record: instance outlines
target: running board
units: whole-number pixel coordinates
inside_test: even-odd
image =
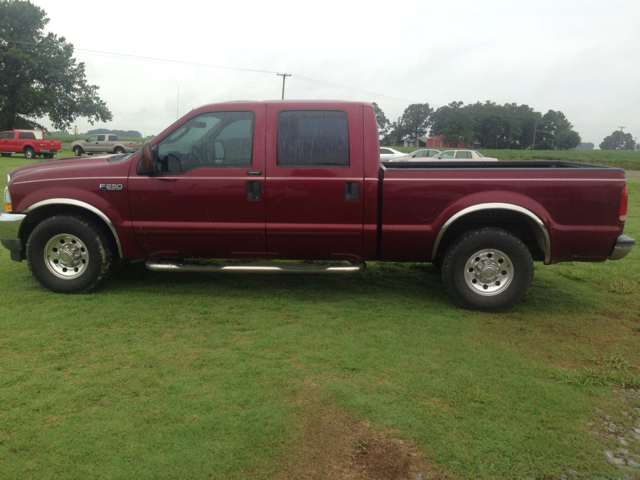
[[[152,271],[169,272],[237,272],[260,273],[347,273],[365,270],[366,266],[366,262],[351,262],[351,265],[337,266],[326,265],[318,266],[304,266],[250,265],[218,265],[220,264],[205,265],[178,263],[158,262],[151,260],[146,260],[146,267]]]

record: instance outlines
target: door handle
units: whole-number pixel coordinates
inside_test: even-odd
[[[351,202],[355,202],[359,201],[359,182],[345,182],[345,201]]]
[[[252,201],[257,201],[261,200],[261,181],[246,181],[246,188],[247,200]]]

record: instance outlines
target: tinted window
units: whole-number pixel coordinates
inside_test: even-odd
[[[392,154],[393,152],[389,151],[391,150],[385,149],[380,149],[380,154]]]
[[[109,135],[108,138],[109,141],[117,141],[117,136],[113,135]]]
[[[98,135],[97,140],[100,141],[105,141],[105,135]]]
[[[278,116],[277,149],[277,165],[285,167],[349,167],[349,143],[347,114],[343,111],[317,110],[292,111],[281,111]]]
[[[471,154],[470,152],[460,151],[456,153],[456,158],[461,159],[469,159],[471,158]]]
[[[19,132],[19,134],[18,138],[21,139],[36,139],[35,134],[32,132]]]
[[[14,137],[14,132],[5,132],[0,134],[0,139],[13,139]]]
[[[157,151],[158,168],[159,172],[177,173],[201,167],[228,167],[251,166],[254,116],[252,112],[233,111],[231,112],[213,112],[200,115],[191,119],[173,132],[158,144]]]
[[[442,154],[440,156],[441,159],[452,159],[454,156],[455,151],[448,151],[450,152],[445,152]]]

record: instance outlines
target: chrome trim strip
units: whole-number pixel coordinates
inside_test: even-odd
[[[366,262],[354,262],[349,266],[294,266],[262,265],[203,265],[159,262],[152,260],[147,260],[145,264],[147,268],[153,271],[166,272],[228,272],[263,273],[345,273],[365,270],[366,266]]]
[[[32,211],[44,206],[53,205],[59,205],[59,204],[76,206],[90,211],[100,217],[107,225],[113,234],[117,245],[120,258],[123,258],[122,246],[117,232],[114,225],[108,217],[101,211],[95,207],[87,203],[73,199],[61,198],[54,198],[35,203],[23,210],[23,213],[27,214]]]
[[[635,243],[635,239],[626,235],[621,235],[616,238],[615,244],[609,257],[610,260],[618,260],[624,258],[631,251],[633,246]]]
[[[539,246],[543,251],[545,258],[544,263],[549,265],[551,258],[551,254],[550,237],[547,228],[539,217],[532,212],[520,206],[506,203],[484,203],[465,208],[447,220],[440,230],[436,238],[432,252],[432,258],[435,258],[440,242],[449,227],[457,220],[465,215],[484,210],[497,209],[514,211],[525,215],[537,225],[542,236],[541,238],[536,234]]]
[[[49,182],[56,181],[54,182],[65,181],[88,180],[98,180],[102,182],[102,183],[106,183],[105,179],[110,180],[114,180],[118,179],[125,180],[129,177],[104,176],[97,176],[95,177],[78,177],[58,178],[54,179],[48,178],[49,179],[31,180],[20,181],[16,180],[14,183],[15,185],[22,184],[36,183],[45,182]]]

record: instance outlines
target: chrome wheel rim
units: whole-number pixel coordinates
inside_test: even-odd
[[[512,261],[505,253],[495,249],[485,249],[475,253],[467,260],[464,270],[464,276],[466,283],[471,290],[478,294],[485,296],[491,296],[499,294],[508,288],[514,277],[514,269]]]
[[[76,278],[80,276],[85,272],[89,262],[89,256],[88,249],[78,237],[68,234],[60,234],[51,238],[46,245],[44,251],[44,257],[45,263],[50,272],[57,277],[68,280]]]

